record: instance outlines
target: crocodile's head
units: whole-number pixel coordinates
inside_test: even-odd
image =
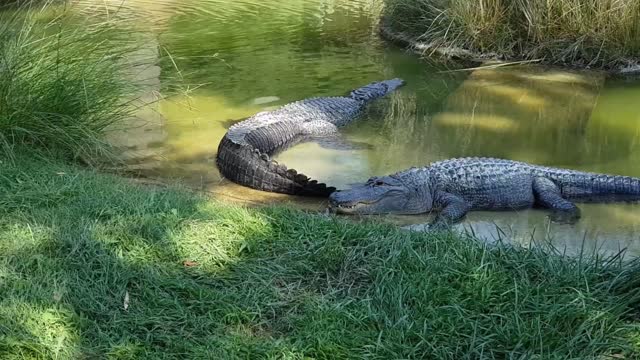
[[[395,78],[393,79],[376,82],[371,83],[360,88],[353,90],[350,94],[351,97],[357,100],[362,101],[369,101],[378,98],[382,97],[394,91],[405,84],[405,81],[399,78]]]
[[[382,177],[372,177],[366,183],[354,185],[350,189],[346,190],[337,191],[331,194],[330,199],[330,208],[335,212],[343,214],[417,214],[426,212],[430,210],[432,205],[432,199],[428,191],[424,187],[417,187],[410,184],[406,184],[399,178],[392,176],[386,176]]]

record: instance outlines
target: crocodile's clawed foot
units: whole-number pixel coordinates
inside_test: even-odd
[[[424,230],[427,232],[446,232],[451,230],[451,225],[444,221],[435,221],[431,223],[430,223],[426,226]]]
[[[576,223],[580,218],[580,211],[563,211],[557,210],[551,212],[548,216],[552,223],[563,224],[567,224],[571,225]]]

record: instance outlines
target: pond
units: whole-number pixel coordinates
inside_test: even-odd
[[[285,202],[309,209],[323,209],[325,201],[272,194],[248,189],[221,179],[215,165],[216,146],[230,125],[257,112],[308,97],[346,94],[350,90],[372,81],[396,77],[406,79],[407,87],[372,105],[363,118],[343,130],[348,140],[367,145],[351,150],[331,150],[312,142],[300,144],[277,156],[277,160],[316,179],[340,188],[375,175],[381,175],[447,158],[466,156],[491,156],[567,168],[640,177],[640,82],[624,79],[606,78],[603,74],[552,69],[536,66],[501,67],[478,70],[464,70],[428,61],[379,39],[375,24],[379,2],[363,0],[146,0],[112,1],[122,13],[136,19],[149,38],[147,51],[158,57],[160,66],[144,70],[160,92],[168,90],[176,77],[186,84],[183,95],[171,96],[143,111],[136,124],[113,140],[123,148],[130,170],[151,177],[168,178],[211,191],[222,199],[262,203]],[[551,240],[558,248],[573,251],[582,247],[613,253],[625,247],[632,254],[639,254],[640,206],[632,204],[582,204],[583,218],[575,225],[550,224],[544,211],[532,210],[505,213],[473,212],[460,226],[491,242],[500,238],[522,243]],[[429,215],[381,217],[402,226],[428,222]],[[83,2],[87,8],[105,6],[109,1]]]

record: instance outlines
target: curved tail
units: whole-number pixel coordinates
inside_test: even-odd
[[[235,143],[225,135],[220,143],[216,160],[218,168],[223,176],[236,183],[259,190],[287,194],[323,197],[327,197],[337,189],[329,187],[325,184],[310,179],[306,176],[277,163],[269,158],[269,156],[252,147]]]

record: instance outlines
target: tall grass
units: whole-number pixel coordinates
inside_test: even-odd
[[[501,57],[515,59],[540,59],[551,63],[606,68],[610,68],[632,64],[640,58],[640,1],[633,0],[424,0],[385,0],[385,17],[391,29],[407,33],[436,46],[464,48],[480,54],[494,53]]]
[[[36,147],[67,156],[91,160],[109,154],[109,148],[103,139],[104,132],[110,125],[123,121],[133,114],[134,108],[133,104],[139,87],[128,72],[123,69],[125,61],[134,48],[136,41],[131,32],[122,29],[122,25],[115,20],[82,19],[65,5],[46,2],[37,5],[31,3],[0,12],[0,151],[11,154],[20,146]]]

